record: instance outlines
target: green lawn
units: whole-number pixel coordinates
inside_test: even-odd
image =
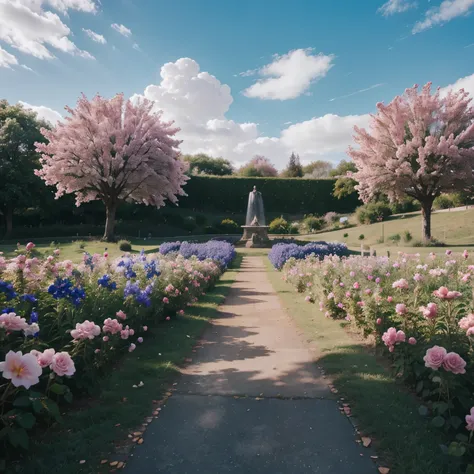
[[[359,422],[359,428],[363,434],[371,437],[381,459],[381,465],[388,465],[391,469],[390,474],[445,474],[457,472],[453,465],[447,466],[439,446],[444,440],[440,432],[430,426],[418,413],[419,403],[413,394],[395,380],[386,368],[380,363],[371,349],[365,346],[361,339],[345,330],[340,322],[325,318],[316,305],[305,302],[303,296],[295,293],[292,288],[281,279],[281,274],[273,269],[267,259],[268,275],[275,289],[279,294],[285,308],[305,334],[305,338],[315,345],[318,352],[317,364],[323,367],[346,403],[350,404],[353,414]]]
[[[16,471],[28,474],[40,474],[56,472],[63,474],[110,472],[109,462],[117,460],[122,461],[132,445],[127,441],[129,432],[142,431],[141,424],[158,407],[152,400],[158,400],[172,387],[171,383],[178,375],[186,357],[192,356],[192,349],[211,318],[215,317],[218,305],[222,304],[236,275],[235,269],[240,266],[241,259],[238,255],[231,269],[226,272],[213,290],[209,292],[201,301],[187,310],[186,315],[149,330],[149,335],[133,354],[128,354],[101,384],[99,395],[95,398],[81,401],[77,407],[65,416],[63,425],[51,428],[48,432],[37,433],[36,441],[29,452],[28,458],[18,465]],[[107,459],[108,463],[101,466],[101,459]],[[141,382],[145,384],[139,388],[132,388]]]

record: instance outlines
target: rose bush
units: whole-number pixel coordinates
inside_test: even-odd
[[[463,468],[474,471],[474,465],[467,465],[473,460],[474,448],[471,442],[473,427],[471,410],[474,405],[474,316],[473,293],[474,263],[467,251],[457,255],[448,250],[442,254],[431,253],[428,257],[400,253],[396,258],[353,256],[349,257],[327,256],[322,260],[313,254],[301,260],[290,258],[282,268],[283,278],[305,297],[306,302],[318,303],[327,318],[344,319],[355,326],[392,360],[396,375],[412,387],[423,401],[419,414],[431,417],[431,423],[445,431],[454,440],[445,449],[447,453],[457,457]]]
[[[107,253],[92,255],[85,253],[81,264],[59,259],[59,250],[44,259],[33,256],[34,245],[30,244],[14,258],[6,259],[0,253],[0,438],[1,452],[15,456],[15,448],[28,448],[28,431],[38,422],[60,421],[60,404],[71,401],[73,394],[83,394],[91,391],[99,380],[122,355],[133,351],[144,340],[148,327],[185,313],[186,308],[213,286],[233,256],[231,248],[223,263],[218,252],[186,257],[176,253],[147,255],[143,252],[137,255],[126,254],[115,260],[110,259]]]

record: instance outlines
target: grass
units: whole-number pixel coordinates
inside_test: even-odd
[[[366,225],[315,234],[300,237],[305,240],[321,240],[346,242],[349,248],[353,250],[360,250],[361,244],[375,248],[378,254],[385,254],[388,249],[393,253],[399,251],[410,253],[420,253],[425,254],[433,251],[438,252],[440,249],[426,247],[418,248],[403,242],[403,234],[405,230],[410,231],[413,237],[413,241],[421,240],[421,212],[417,212],[399,216],[394,216],[385,222]],[[474,208],[469,210],[445,212],[435,212],[432,216],[432,234],[436,239],[445,242],[447,246],[465,248],[474,250]],[[400,234],[402,240],[399,246],[388,241],[388,237],[395,234]],[[384,235],[384,243],[376,242]],[[359,240],[360,234],[364,234],[364,240]],[[349,237],[343,237],[346,232]]]
[[[120,452],[126,451],[124,442],[131,431],[135,431],[158,405],[153,405],[153,400],[157,400],[170,388],[170,384],[180,372],[180,367],[190,353],[211,318],[215,317],[218,306],[222,304],[236,275],[236,269],[240,266],[241,256],[238,255],[231,269],[226,272],[213,290],[209,292],[200,302],[189,308],[186,315],[170,322],[161,324],[157,327],[149,330],[149,335],[133,354],[127,355],[116,369],[101,382],[100,395],[83,403],[83,408],[73,410],[64,417],[64,424],[59,427],[54,427],[45,433],[40,433],[32,447],[28,458],[21,463],[16,472],[28,474],[43,474],[49,472],[61,472],[61,474],[79,474],[100,472],[100,459],[120,460]],[[132,388],[141,381],[145,384],[140,388]],[[85,464],[80,464],[80,460],[85,460]]]
[[[439,447],[444,441],[440,432],[430,426],[418,413],[419,402],[408,390],[394,379],[379,360],[360,339],[343,328],[340,322],[325,318],[315,305],[306,303],[301,295],[296,296],[291,287],[282,280],[280,276],[267,260],[268,275],[274,288],[279,294],[284,306],[310,342],[314,344],[319,351],[318,365],[323,366],[327,374],[332,380],[340,395],[349,403],[363,433],[372,437],[379,454],[391,468],[391,474],[445,474],[456,472],[452,466],[447,465]]]

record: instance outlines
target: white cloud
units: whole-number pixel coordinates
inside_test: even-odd
[[[36,57],[40,59],[51,59],[55,57],[46,46],[50,46],[64,52],[90,59],[94,57],[87,52],[80,50],[69,38],[71,31],[61,20],[57,14],[41,10],[41,2],[37,0],[26,0],[24,4],[17,0],[0,0],[0,39],[22,52]]]
[[[86,33],[87,36],[95,42],[102,44],[106,44],[107,42],[104,36],[97,33],[89,29],[82,28],[82,31]]]
[[[21,67],[26,70],[32,72],[36,72],[33,69],[23,64],[22,63]]]
[[[54,125],[60,120],[62,120],[62,115],[58,112],[52,109],[45,106],[34,106],[28,103],[21,101],[18,102],[26,108],[37,112],[38,119],[42,119],[47,121]]]
[[[356,116],[342,117],[335,115],[329,115],[288,126],[292,123],[288,121],[279,136],[262,136],[257,123],[240,123],[225,117],[233,101],[229,86],[220,82],[214,75],[200,71],[198,63],[189,58],[182,58],[173,63],[167,63],[161,69],[161,82],[156,85],[148,85],[143,95],[135,95],[132,100],[139,100],[143,97],[156,102],[155,110],[163,110],[165,120],[175,120],[175,124],[181,129],[177,137],[183,140],[181,147],[182,153],[207,153],[213,156],[222,156],[231,160],[238,165],[249,160],[255,154],[265,155],[281,169],[285,166],[292,151],[296,152],[306,159],[321,157],[335,161],[341,159],[341,155],[352,141],[353,124],[366,125],[366,116]]]
[[[336,97],[329,100],[330,102],[341,99],[350,97],[379,87],[384,85],[384,83],[379,83],[373,85],[348,94]]]
[[[257,69],[250,69],[246,71],[239,73],[238,76],[243,77],[249,77],[255,75],[259,71],[258,67]]]
[[[440,89],[441,96],[445,96],[449,90],[458,90],[462,88],[469,93],[474,101],[474,74],[458,79],[455,83],[442,88]]]
[[[131,30],[123,25],[121,24],[114,23],[110,25],[113,29],[122,35],[126,37],[130,37],[132,34]]]
[[[406,11],[416,6],[416,2],[408,0],[389,0],[376,11],[384,16],[389,16],[397,13],[401,13]]]
[[[258,71],[260,75],[266,77],[260,80],[245,90],[244,95],[257,98],[275,100],[282,100],[293,99],[301,95],[306,92],[312,83],[326,75],[333,65],[334,55],[314,54],[312,49],[296,49],[282,56],[276,55],[273,62],[265,66]]]
[[[93,13],[97,13],[97,4],[92,0],[46,0],[46,3],[50,5],[53,8],[63,13],[67,13],[67,9],[71,9],[86,12]]]
[[[421,32],[434,26],[448,22],[456,17],[469,14],[474,5],[474,0],[444,0],[439,7],[435,7],[428,10],[425,15],[425,19],[416,23],[411,32],[414,34]]]
[[[134,43],[132,47],[134,49],[137,51],[141,51],[141,50],[140,46],[136,43]]]
[[[1,47],[0,48],[0,68],[2,67],[10,69],[12,65],[17,65],[18,61],[16,57],[5,50]]]

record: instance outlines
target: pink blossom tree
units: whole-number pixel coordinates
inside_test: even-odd
[[[253,177],[275,177],[278,175],[278,171],[274,166],[269,159],[264,156],[260,155],[255,155],[247,164],[240,168],[239,172],[242,176]]]
[[[76,194],[76,205],[95,200],[102,200],[106,208],[106,220],[104,240],[110,241],[114,240],[115,217],[118,205],[122,201],[130,201],[162,207],[167,199],[176,204],[178,195],[185,195],[182,188],[188,178],[184,174],[188,166],[180,160],[178,148],[180,141],[174,138],[179,129],[172,127],[172,123],[162,122],[160,114],[152,113],[153,103],[144,99],[134,104],[119,94],[109,100],[96,95],[90,102],[84,95],[79,99],[75,109],[65,108],[71,114],[53,130],[42,129],[41,133],[47,138],[48,143],[36,143],[37,150],[42,153],[41,168],[36,172],[47,184],[57,186],[56,198],[71,193]]]
[[[424,241],[431,239],[431,213],[434,199],[442,193],[464,188],[472,182],[473,176],[474,148],[474,110],[468,93],[462,89],[442,95],[439,89],[432,95],[431,90],[431,83],[427,83],[419,93],[417,85],[406,90],[404,95],[395,97],[388,105],[377,103],[378,112],[371,118],[370,131],[355,127],[355,141],[360,147],[356,149],[349,147],[348,153],[352,158],[358,170],[353,176],[358,183],[356,187],[362,200],[366,202],[378,194],[386,194],[391,201],[400,201],[407,195],[419,201],[422,207],[422,233]]]

